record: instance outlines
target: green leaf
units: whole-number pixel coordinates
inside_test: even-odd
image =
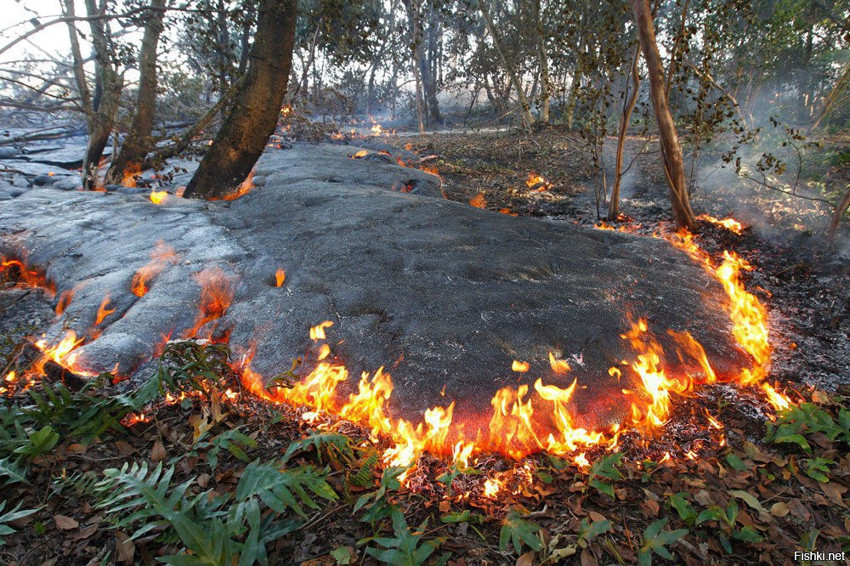
[[[745,526],[736,532],[732,534],[732,538],[742,541],[752,543],[757,543],[762,541],[763,539],[762,535],[761,535],[750,526]]]
[[[732,496],[740,499],[744,501],[749,506],[753,509],[766,514],[768,513],[755,496],[745,491],[739,490],[731,490],[727,493]]]
[[[689,531],[686,529],[680,529],[672,531],[663,530],[668,520],[664,518],[651,523],[645,530],[642,537],[642,544],[638,554],[640,564],[651,564],[652,560],[651,555],[653,553],[669,560],[673,558],[667,547],[686,535]]]
[[[14,450],[15,453],[22,454],[33,457],[46,453],[53,449],[58,442],[60,438],[59,434],[54,431],[52,427],[48,425],[32,433],[29,437],[29,443]]]
[[[697,520],[698,516],[695,509],[687,500],[687,492],[678,492],[670,497],[671,506],[675,508],[680,518],[689,526],[693,525]]]
[[[41,507],[30,509],[21,509],[22,503],[21,502],[11,510],[0,515],[0,546],[4,546],[5,540],[1,537],[12,534],[17,531],[6,524],[29,516],[37,512]],[[0,502],[0,513],[4,510],[7,502],[5,500]]]
[[[588,484],[596,489],[600,492],[608,495],[613,498],[615,494],[613,486],[599,479],[599,476],[613,480],[618,480],[623,478],[622,474],[617,467],[623,457],[622,453],[615,453],[596,460],[589,471]]]
[[[436,540],[422,541],[427,524],[427,520],[420,525],[415,532],[408,525],[402,513],[397,509],[393,509],[392,516],[393,530],[395,537],[391,538],[385,537],[379,537],[372,540],[384,548],[383,550],[372,547],[366,549],[367,553],[381,562],[395,566],[419,566],[425,563],[430,556],[440,545],[442,541]]]
[[[734,453],[731,452],[726,455],[726,460],[729,465],[733,468],[737,470],[745,470],[746,466],[742,460]]]
[[[541,527],[535,523],[524,519],[522,514],[515,509],[511,509],[507,514],[502,524],[499,541],[499,547],[501,551],[506,551],[509,542],[512,543],[517,555],[521,554],[523,544],[527,545],[533,550],[538,551],[542,549],[542,544],[539,535],[541,531]]]
[[[337,547],[329,554],[335,559],[337,566],[343,566],[347,565],[351,563],[351,555],[349,551],[346,547]]]
[[[267,505],[279,513],[284,513],[287,509],[291,509],[300,515],[305,516],[302,505],[315,509],[320,508],[310,495],[310,493],[330,501],[338,499],[337,495],[325,479],[325,472],[321,472],[311,466],[289,469],[282,469],[273,464],[261,464],[255,461],[246,467],[236,489],[235,497],[237,501],[244,501],[251,497],[257,496]]]

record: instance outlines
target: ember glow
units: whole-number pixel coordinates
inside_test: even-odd
[[[43,273],[38,270],[29,268],[24,260],[13,259],[0,256],[0,274],[5,274],[8,278],[17,282],[16,284],[31,287],[40,287],[45,289],[52,294],[55,290],[52,284],[47,281]]]
[[[222,317],[231,303],[233,296],[232,282],[220,268],[214,267],[196,273],[193,277],[201,288],[201,299],[198,313],[193,327],[186,334],[187,338],[196,337],[204,326]]]
[[[552,184],[545,179],[541,176],[531,171],[526,181],[526,186],[531,190],[537,192],[542,192],[548,190],[552,188]]]
[[[154,250],[151,254],[151,261],[136,272],[132,278],[131,287],[133,294],[139,297],[143,296],[149,291],[149,287],[151,280],[169,265],[177,263],[177,255],[174,250],[163,241],[159,240],[156,244]]]
[[[107,316],[115,312],[115,308],[109,309],[110,299],[110,295],[108,292],[100,304],[97,313],[95,322],[95,326],[101,324],[106,317]]]
[[[487,204],[486,199],[483,193],[479,193],[469,201],[470,205],[477,208],[486,208]]]

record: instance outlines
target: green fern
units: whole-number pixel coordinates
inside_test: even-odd
[[[355,486],[360,487],[367,487],[371,485],[373,481],[373,477],[378,465],[380,456],[376,450],[371,449],[365,456],[358,461],[359,468],[356,474],[350,477],[350,483]]]
[[[0,515],[0,547],[4,546],[6,541],[3,537],[10,535],[17,532],[7,524],[26,517],[38,511],[38,508],[34,509],[27,509],[21,510],[22,503],[20,503],[13,509]],[[5,500],[0,502],[0,514],[4,509],[7,502]]]
[[[235,498],[241,502],[256,496],[272,509],[281,514],[291,509],[301,516],[305,515],[302,505],[314,509],[320,508],[311,496],[310,493],[329,501],[338,499],[337,495],[325,479],[326,473],[311,466],[307,466],[291,469],[283,469],[274,463],[262,464],[255,461],[248,465],[242,475],[236,489]]]
[[[219,455],[222,450],[226,450],[234,457],[244,462],[248,462],[249,458],[246,451],[257,447],[257,441],[253,438],[243,433],[239,430],[241,426],[228,430],[214,437],[210,441],[205,440],[206,433],[202,434],[196,441],[194,447],[199,450],[206,450],[206,459],[212,471],[215,471],[218,465]]]
[[[336,461],[342,464],[351,463],[354,459],[354,454],[352,448],[350,437],[338,433],[328,432],[315,432],[307,437],[291,443],[283,456],[282,462],[285,463],[295,454],[313,449],[317,452],[321,463],[323,454],[328,457],[331,461]]]
[[[402,512],[396,508],[392,508],[393,537],[377,537],[372,540],[384,548],[380,549],[371,547],[366,548],[367,553],[382,563],[397,566],[422,566],[442,543],[442,539],[422,541],[427,525],[427,518],[415,531],[409,527]]]

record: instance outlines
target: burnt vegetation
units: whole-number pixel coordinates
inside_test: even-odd
[[[513,360],[515,383],[493,395],[491,421],[467,430],[451,398],[409,421],[391,411],[392,371],[404,355],[357,383],[337,356],[334,322],[315,321],[306,350],[291,352],[292,365],[265,377],[251,370],[255,344],[233,344],[223,318],[245,292],[236,276],[214,264],[196,272],[199,311],[149,345],[147,363],[125,372],[116,360],[97,360],[112,371],[91,371],[76,356],[123,317],[139,314],[108,293],[97,298],[90,322],[66,312],[89,283],[57,288],[55,266],[31,264],[22,245],[30,228],[0,223],[0,561],[10,564],[419,565],[423,564],[800,564],[794,553],[850,553],[850,229],[847,216],[850,205],[850,3],[843,0],[622,1],[591,3],[545,1],[339,0],[56,0],[50,9],[41,2],[16,1],[18,20],[0,33],[0,203],[44,191],[93,191],[138,197],[139,209],[195,199],[235,201],[267,188],[257,160],[305,144],[350,148],[350,166],[406,170],[388,189],[423,199],[444,199],[497,213],[666,241],[699,266],[726,295],[710,308],[729,314],[737,354],[753,363],[717,377],[702,345],[687,332],[650,328],[637,312],[621,336],[633,358],[612,360],[609,377],[624,375],[622,419],[588,427],[573,411],[576,382],[564,376],[585,363],[580,352],[549,352],[544,364],[566,387],[527,381],[528,361]],[[184,259],[162,237],[124,289],[141,299]],[[291,294],[298,265],[271,268],[263,285]],[[391,321],[382,305],[368,305],[355,314]],[[541,266],[518,277],[551,280],[556,270]],[[484,274],[470,246],[470,278]],[[332,171],[327,183],[347,182],[344,171]],[[664,352],[657,335],[680,345]],[[62,41],[37,43],[52,33]]]

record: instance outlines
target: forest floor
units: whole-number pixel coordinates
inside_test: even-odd
[[[465,470],[425,456],[401,483],[398,469],[381,470],[377,462],[382,441],[350,423],[267,404],[244,392],[226,362],[226,347],[178,343],[165,352],[152,390],[128,392],[104,379],[80,386],[47,376],[32,383],[7,378],[0,413],[0,481],[5,481],[5,508],[0,509],[0,562],[8,564],[144,564],[191,549],[171,564],[229,563],[230,555],[261,559],[264,543],[270,564],[502,564],[744,563],[799,564],[795,551],[850,552],[850,352],[850,270],[846,261],[818,245],[816,225],[823,211],[779,208],[754,196],[745,208],[772,210],[739,235],[702,221],[699,243],[716,258],[733,250],[754,265],[744,283],[769,308],[774,358],[770,376],[798,404],[776,416],[754,392],[717,384],[674,400],[673,416],[652,435],[625,433],[615,454],[600,449],[587,453],[587,465],[572,458],[539,454],[518,463],[487,455]],[[592,157],[583,141],[553,128],[529,136],[513,133],[426,136],[389,140],[417,151],[443,177],[445,197],[509,214],[530,215],[589,225],[597,224]],[[34,356],[26,336],[37,336],[54,317],[51,301],[41,290],[21,286],[13,269],[0,274],[0,376],[21,375]],[[656,172],[657,157],[651,149],[640,159],[623,208],[629,230],[650,235],[667,216],[666,189]],[[700,211],[722,216],[740,204],[711,195],[695,195]],[[262,472],[282,468],[287,482],[261,492]],[[137,463],[172,471],[164,477],[147,471],[114,471]],[[119,485],[127,500],[108,498]]]

